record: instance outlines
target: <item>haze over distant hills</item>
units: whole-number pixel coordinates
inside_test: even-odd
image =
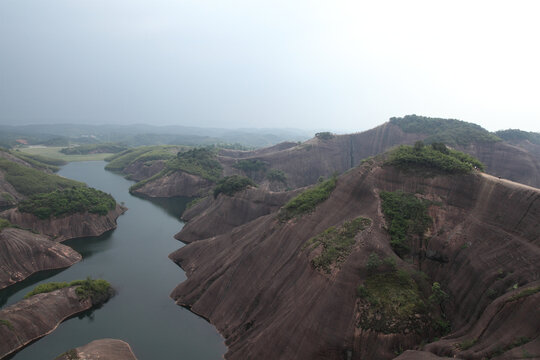
[[[305,130],[284,128],[247,128],[237,129],[215,128],[207,128],[187,126],[159,126],[144,124],[122,125],[53,124],[16,126],[10,125],[0,125],[0,146],[9,147],[14,145],[16,140],[21,137],[26,138],[29,144],[36,144],[66,146],[71,142],[80,143],[119,142],[132,146],[164,144],[199,145],[224,144],[240,144],[247,147],[260,147],[269,146],[284,141],[303,141],[313,136],[314,132]]]

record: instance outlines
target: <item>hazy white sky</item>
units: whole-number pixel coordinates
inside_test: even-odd
[[[401,1],[235,0],[169,0],[0,0],[0,124],[62,122],[179,124],[197,126],[242,127],[284,127],[360,131],[379,125],[391,117],[415,113],[420,115],[455,118],[477,123],[490,130],[516,128],[540,132],[540,0]]]

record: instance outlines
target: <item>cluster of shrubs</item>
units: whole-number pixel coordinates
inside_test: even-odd
[[[18,207],[21,212],[31,213],[42,219],[46,219],[52,216],[56,217],[68,214],[88,212],[101,215],[105,215],[116,206],[116,202],[112,196],[94,188],[84,187],[75,187],[67,189],[54,191],[49,193],[32,195],[28,199],[21,201]]]
[[[317,269],[330,274],[332,265],[338,264],[344,261],[351,251],[355,243],[355,236],[371,224],[371,220],[367,218],[359,217],[350,221],[345,221],[341,226],[337,228],[333,226],[311,239],[306,243],[306,247],[315,248],[322,246],[321,254],[316,257],[312,260],[312,265]]]
[[[478,125],[454,119],[448,119],[434,118],[419,116],[413,114],[398,118],[394,117],[390,119],[390,123],[399,126],[404,132],[422,134],[430,135],[424,140],[427,142],[442,142],[451,145],[468,145],[474,142],[493,142],[502,141],[499,137],[491,133]]]
[[[432,220],[428,213],[429,201],[418,198],[413,194],[405,193],[401,191],[391,192],[381,191],[380,196],[382,203],[382,211],[386,219],[388,229],[391,239],[391,245],[394,251],[401,257],[407,255],[410,251],[410,247],[409,240],[413,237],[423,238],[424,233],[431,224]]]
[[[268,168],[268,163],[264,161],[257,159],[244,159],[240,160],[237,160],[233,166],[235,168],[243,171],[246,173],[250,173],[264,171]]]
[[[315,134],[315,137],[322,140],[329,140],[333,138],[334,138],[335,135],[330,132],[320,132]]]
[[[360,327],[386,333],[395,333],[410,330],[427,337],[446,335],[451,329],[450,324],[444,316],[443,305],[449,298],[448,294],[442,290],[441,285],[435,281],[430,287],[427,275],[421,272],[411,272],[397,267],[395,257],[387,257],[382,259],[375,253],[371,253],[367,262],[368,277],[365,282],[356,288],[357,296],[370,306],[361,314],[359,323]]]
[[[68,287],[77,286],[75,290],[78,297],[82,300],[90,299],[93,305],[99,305],[104,303],[115,293],[110,283],[102,279],[93,279],[88,277],[84,280],[77,280],[70,282],[53,282],[41,284],[37,286],[30,292],[25,295],[25,299],[37,294],[50,292]]]
[[[226,195],[231,196],[238,192],[243,190],[250,186],[256,186],[256,184],[250,179],[246,177],[236,175],[232,175],[219,180],[213,191],[214,198],[217,198],[218,195],[222,193]]]
[[[267,175],[267,179],[273,182],[280,182],[284,184],[286,184],[287,180],[286,174],[281,170],[277,169],[272,169],[268,171]]]
[[[335,189],[337,181],[337,176],[335,176],[325,181],[321,182],[312,188],[305,191],[292,199],[279,210],[278,219],[281,221],[285,221],[302,215],[314,211],[315,207],[329,198],[331,192]]]
[[[467,173],[476,169],[480,170],[484,170],[484,165],[479,161],[471,156],[461,152],[449,149],[442,143],[434,143],[428,146],[420,141],[413,146],[403,145],[391,152],[388,159],[385,163],[391,165],[408,170],[416,169],[439,173],[449,174],[460,173]]]

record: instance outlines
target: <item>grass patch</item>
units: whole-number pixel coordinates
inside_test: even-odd
[[[238,192],[243,190],[251,186],[256,186],[256,184],[249,178],[241,176],[235,175],[231,175],[219,180],[213,191],[214,198],[217,198],[218,195],[222,193],[228,196],[231,196]]]
[[[223,169],[221,165],[217,160],[217,150],[210,148],[197,148],[183,152],[179,152],[176,157],[171,158],[167,161],[163,170],[149,178],[139,182],[130,187],[130,193],[142,187],[146,184],[168,175],[177,171],[183,171],[187,173],[193,174],[214,182],[218,181],[222,174]]]
[[[507,301],[514,301],[537,293],[540,292],[540,286],[535,287],[527,288],[514,295],[510,297]]]
[[[60,168],[60,166],[64,165],[68,162],[60,159],[56,159],[36,154],[27,154],[17,150],[18,151],[10,151],[10,154],[26,162],[36,169],[44,171],[57,172]]]
[[[79,358],[77,351],[75,349],[71,349],[55,358],[55,360],[80,360],[80,356]]]
[[[337,177],[335,176],[318,184],[312,188],[305,191],[292,199],[279,210],[278,219],[282,222],[314,211],[317,205],[328,199],[332,191],[335,189],[337,181]]]
[[[0,319],[0,326],[6,326],[9,330],[13,331],[14,329],[14,327],[10,321],[5,319]]]
[[[355,236],[371,224],[371,220],[367,218],[359,217],[353,220],[344,222],[341,226],[337,228],[333,226],[327,229],[323,232],[307,241],[305,246],[315,249],[322,245],[322,251],[320,255],[314,258],[311,262],[314,267],[320,271],[330,273],[332,266],[342,263],[350,253],[355,243]]]
[[[52,216],[56,217],[68,214],[89,212],[101,215],[105,215],[116,207],[116,202],[112,196],[94,188],[84,187],[75,187],[68,189],[55,191],[50,193],[33,195],[19,203],[19,211],[33,214],[42,219],[46,219]]]
[[[458,344],[458,346],[462,351],[470,349],[473,346],[477,343],[477,339],[467,339]]]
[[[92,161],[103,160],[111,154],[105,153],[92,154],[80,155],[70,155],[64,154],[60,151],[66,147],[64,146],[33,146],[31,147],[24,147],[20,148],[20,152],[29,155],[34,155],[43,156],[49,158],[66,162],[87,161]]]
[[[415,146],[403,145],[390,152],[389,156],[384,164],[396,166],[401,169],[420,171],[429,175],[444,174],[469,173],[475,169],[484,170],[484,165],[479,161],[471,156],[461,152],[449,149],[443,143],[436,143],[429,146],[425,146],[419,141]]]
[[[60,152],[67,155],[84,155],[100,153],[108,153],[106,154],[117,153],[125,150],[128,148],[124,145],[122,145],[115,143],[103,143],[99,144],[87,144],[71,147],[61,149]]]
[[[4,228],[11,227],[12,225],[8,220],[1,218],[0,219],[0,230],[1,232]]]
[[[417,198],[414,194],[398,191],[394,192],[381,192],[380,197],[382,201],[382,211],[386,219],[391,239],[390,242],[393,249],[401,258],[410,252],[411,240],[412,237],[419,237],[422,241],[425,232],[431,224],[432,220],[428,213],[428,209],[429,201]]]
[[[382,273],[372,274],[357,290],[368,303],[367,309],[361,313],[360,327],[386,333],[397,333],[405,331],[405,329],[422,331],[424,323],[421,319],[416,317],[415,314],[426,314],[427,307],[418,286],[410,275],[410,274],[402,270],[399,270]]]
[[[112,296],[114,292],[110,283],[102,279],[92,279],[89,277],[84,280],[76,280],[69,283],[67,282],[54,282],[41,284],[37,286],[30,292],[26,294],[24,298],[26,299],[32,296],[42,293],[46,293],[72,286],[77,286],[75,291],[80,300],[91,299],[93,305],[98,305],[104,303]]]
[[[146,153],[159,149],[159,146],[143,146],[136,148],[125,150],[116,154],[111,155],[106,157],[105,160],[109,162],[105,167],[106,170],[115,171],[122,171],[128,166],[135,161],[141,156]]]
[[[83,183],[61,177],[57,175],[45,173],[39,170],[19,164],[1,157],[0,158],[0,169],[5,170],[5,180],[9,182],[19,193],[28,196],[36,194],[52,192],[56,190],[74,187],[80,187],[85,186]]]

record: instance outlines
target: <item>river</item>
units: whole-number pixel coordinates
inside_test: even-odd
[[[174,287],[186,278],[184,272],[168,258],[168,254],[181,247],[182,243],[174,239],[173,235],[184,226],[179,217],[189,199],[183,198],[151,200],[142,199],[129,194],[128,189],[133,183],[116,174],[104,170],[105,162],[101,161],[68,163],[59,171],[59,175],[84,182],[90,186],[111,194],[119,203],[123,203],[130,210],[118,217],[118,228],[99,237],[68,240],[64,243],[83,255],[82,261],[65,270],[44,272],[33,276],[20,283],[0,292],[0,305],[9,305],[19,300],[39,283],[54,281],[70,281],[87,277],[102,278],[110,282],[117,291],[117,295],[100,308],[63,322],[53,333],[44,337],[17,353],[10,359],[19,360],[53,359],[63,352],[100,338],[116,338],[128,342],[139,360],[165,359],[178,360],[200,359],[209,360],[222,358],[226,350],[223,340],[215,328],[203,319],[176,304],[169,296]]]

